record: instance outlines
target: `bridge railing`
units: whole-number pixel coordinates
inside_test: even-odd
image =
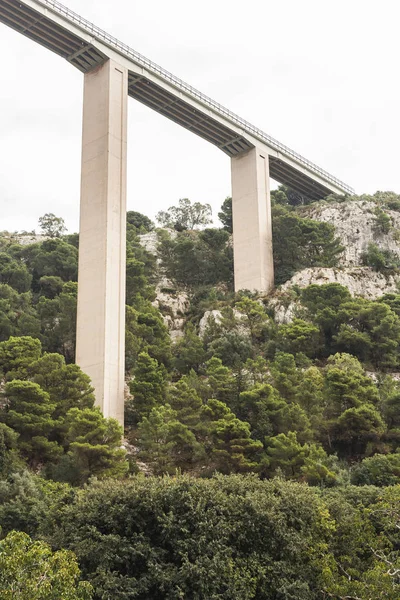
[[[171,83],[179,89],[184,91],[190,96],[198,100],[206,106],[212,108],[216,113],[228,118],[232,122],[239,126],[246,132],[264,142],[277,151],[292,158],[298,163],[306,167],[311,171],[349,193],[354,194],[353,189],[315,164],[272,137],[193,87],[136,51],[68,8],[56,0],[36,0],[41,4],[50,8],[75,23],[101,41],[105,42],[130,58],[140,66],[147,68],[151,72],[158,75],[163,79]]]

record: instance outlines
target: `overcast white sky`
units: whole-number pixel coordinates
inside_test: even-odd
[[[355,188],[358,193],[385,190],[400,191],[399,139],[400,132],[399,24],[400,8],[398,0],[246,0],[203,0],[199,2],[184,0],[63,0],[69,7],[213,98]],[[64,60],[0,24],[1,77],[0,82],[0,230],[31,230],[37,226],[38,217],[48,211],[64,217],[70,231],[78,230],[83,75]],[[128,207],[152,216],[186,196],[195,201],[212,203],[215,217],[221,203],[230,191],[230,159],[215,147],[129,98]]]

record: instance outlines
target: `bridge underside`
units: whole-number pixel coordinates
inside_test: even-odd
[[[255,146],[250,141],[214,118],[205,111],[198,110],[184,98],[182,94],[173,94],[147,77],[128,70],[128,95],[218,147],[229,156],[233,157],[249,150]],[[48,17],[17,0],[0,0],[0,21],[67,60],[83,73],[89,72],[107,60],[107,56],[96,47],[53,20],[50,12]],[[280,158],[270,154],[269,159],[269,172],[272,179],[288,186],[311,199],[319,199],[329,194],[332,190]]]

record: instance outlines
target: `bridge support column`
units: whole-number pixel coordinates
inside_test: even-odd
[[[125,292],[126,234],[126,172],[127,148],[127,70],[111,60],[85,74],[84,87],[82,161],[79,251],[78,292],[76,363],[90,376],[95,389],[96,403],[101,409],[105,417],[114,417],[123,425],[124,409]]]
[[[268,154],[259,148],[254,148],[231,158],[232,189],[233,241],[234,257],[234,271],[235,291],[242,289],[264,292],[271,290],[274,284],[274,271],[273,267],[271,211],[269,177],[269,159]]]

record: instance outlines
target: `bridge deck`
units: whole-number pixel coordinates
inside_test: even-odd
[[[55,0],[0,0],[0,21],[64,58],[85,74],[110,57],[110,50],[129,61],[128,93],[132,97],[215,145],[228,155],[233,156],[249,149],[259,142],[269,149],[270,176],[277,181],[289,186],[312,199],[318,199],[331,192],[353,194],[354,190],[313,163],[298,154],[154,63],[84,19]]]

